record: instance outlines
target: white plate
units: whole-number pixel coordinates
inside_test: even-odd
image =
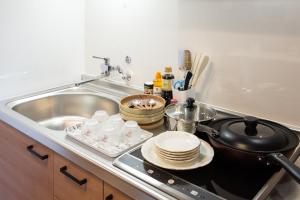
[[[198,147],[199,147],[200,143],[199,138],[194,135],[190,133],[179,131],[169,131],[162,133],[156,137],[155,144],[157,147],[163,150],[170,152],[188,152],[193,150]]]
[[[200,156],[199,153],[199,151],[197,155],[196,153],[195,155],[183,158],[173,157],[166,156],[161,154],[158,154],[158,156],[166,160],[179,161],[188,161],[199,157]]]
[[[167,155],[174,156],[186,156],[197,153],[199,150],[200,146],[199,146],[193,150],[192,151],[184,152],[173,152],[165,151],[159,148],[155,145],[156,146],[156,150],[160,153]]]
[[[144,143],[141,149],[142,155],[145,159],[146,160],[151,163],[162,168],[174,170],[187,170],[194,169],[205,166],[205,165],[209,164],[212,160],[214,155],[214,151],[212,147],[206,142],[202,140],[201,139],[200,153],[199,157],[190,161],[186,162],[173,162],[167,161],[162,158],[161,159],[157,153],[156,154],[155,141],[157,136],[150,139]]]
[[[157,154],[163,157],[176,158],[181,158],[183,159],[195,156],[199,154],[200,149],[199,149],[193,153],[192,154],[182,155],[174,155],[166,154],[162,152],[161,152],[156,149]]]

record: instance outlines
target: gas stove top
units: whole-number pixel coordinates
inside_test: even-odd
[[[207,166],[192,170],[180,171],[168,170],[160,168],[149,163],[143,159],[141,152],[141,147],[138,147],[124,154],[115,160],[114,165],[132,175],[165,192],[178,199],[202,199],[217,200],[222,199],[235,200],[258,199],[262,199],[258,197],[261,190],[266,184],[280,168],[274,167],[256,168],[241,166],[237,163],[230,162],[222,158],[220,155],[216,154],[212,162]],[[206,135],[202,134],[195,134],[200,138],[206,140],[208,139]],[[230,114],[219,112],[218,117],[231,116]],[[269,192],[271,191],[269,187]]]

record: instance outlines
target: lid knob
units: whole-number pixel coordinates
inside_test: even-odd
[[[186,108],[192,109],[193,107],[194,109],[194,105],[195,99],[194,98],[187,98],[186,101]]]
[[[255,135],[257,134],[257,130],[256,128],[258,123],[258,119],[255,117],[249,116],[245,116],[243,119],[246,126],[245,131],[247,135]]]

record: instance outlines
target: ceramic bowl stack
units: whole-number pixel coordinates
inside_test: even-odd
[[[199,139],[195,136],[189,133],[177,131],[178,132],[172,132],[168,131],[157,136],[155,142],[156,151],[158,156],[163,159],[167,161],[174,162],[188,162],[193,160],[200,157],[200,147],[201,143]]]
[[[162,98],[158,96],[150,95],[134,95],[123,98],[120,102],[120,105],[119,105],[121,117],[125,120],[128,121],[136,121],[142,129],[147,129],[147,130],[156,128],[162,125],[164,121],[163,120],[164,114],[165,100]]]

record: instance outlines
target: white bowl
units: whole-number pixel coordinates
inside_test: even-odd
[[[200,142],[199,138],[192,134],[186,132],[178,131],[169,131],[162,133],[156,137],[155,144],[157,147],[165,151],[170,152],[188,152],[200,147]]]

